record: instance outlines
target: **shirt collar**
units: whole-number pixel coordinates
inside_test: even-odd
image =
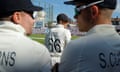
[[[25,34],[25,30],[22,26],[18,24],[14,24],[13,22],[7,21],[0,21],[0,30],[5,31],[9,31],[7,30],[12,31],[19,32]]]
[[[59,24],[55,26],[59,28],[64,28],[64,25],[60,24]]]
[[[115,30],[115,26],[108,24],[100,24],[102,25],[97,25],[93,27],[93,28],[88,31],[87,35],[89,35],[95,33],[99,33],[106,34],[111,33],[115,32],[113,33],[117,32]]]

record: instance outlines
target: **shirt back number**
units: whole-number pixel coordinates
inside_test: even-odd
[[[49,50],[51,52],[56,52],[60,53],[61,51],[61,49],[60,42],[61,44],[60,39],[49,38],[48,40]]]

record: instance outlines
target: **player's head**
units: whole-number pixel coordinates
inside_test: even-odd
[[[110,19],[113,11],[116,7],[116,0],[70,0],[72,1],[67,1],[63,3],[70,5],[74,5],[76,6],[75,9],[75,18],[77,21],[79,28],[80,31],[87,31],[95,25],[95,23],[97,23],[99,19],[100,22],[100,19],[106,19]],[[101,23],[104,23],[103,20],[101,20]]]
[[[57,23],[59,24],[68,23],[69,19],[67,15],[63,13],[62,13],[58,15],[56,19],[57,19]]]
[[[34,11],[38,11],[42,10],[42,8],[37,6],[34,6],[31,1],[32,0],[0,0],[0,10],[1,8],[0,13],[0,20],[3,21],[10,21],[20,25],[26,30],[26,34],[29,34],[33,31],[31,30],[34,22],[34,18],[33,15]]]

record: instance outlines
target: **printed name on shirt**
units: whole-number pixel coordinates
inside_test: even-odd
[[[100,63],[99,64],[101,68],[105,69],[106,68],[113,67],[120,66],[120,52],[110,52],[110,53],[106,55],[106,54],[101,52],[100,54],[99,52],[99,57]]]
[[[13,52],[0,51],[0,65],[9,66],[14,66],[15,62],[16,52],[13,51]]]

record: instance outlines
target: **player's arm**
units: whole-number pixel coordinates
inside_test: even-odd
[[[48,42],[48,33],[46,33],[45,36],[45,41],[44,39],[45,43],[44,41],[46,47],[48,45],[47,40]]]
[[[66,34],[66,44],[68,44],[71,40],[71,34],[69,30],[67,30],[65,34]]]

